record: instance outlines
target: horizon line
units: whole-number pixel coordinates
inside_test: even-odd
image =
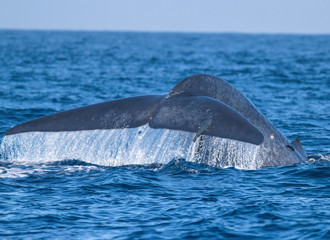
[[[179,30],[181,31],[175,30],[133,30],[125,29],[127,30],[105,29],[72,29],[50,28],[51,29],[43,28],[14,28],[0,27],[0,31],[43,31],[66,32],[106,32],[139,33],[171,33],[194,34],[236,34],[259,35],[314,35],[312,36],[321,35],[330,35],[330,31],[329,33],[314,33],[292,32],[260,32],[240,31],[206,31],[200,30],[196,31],[186,30]]]

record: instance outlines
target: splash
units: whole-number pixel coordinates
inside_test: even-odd
[[[5,160],[13,163],[22,164],[41,164],[69,159],[77,159],[92,164],[103,166],[146,165],[155,164],[168,164],[171,160],[182,158],[188,161],[218,167],[234,167],[240,169],[254,169],[258,168],[258,164],[256,156],[258,149],[255,145],[234,140],[220,138],[209,136],[200,136],[197,141],[193,141],[195,134],[189,132],[164,129],[153,129],[146,125],[138,128],[134,128],[103,130],[71,131],[72,132],[31,132],[5,136],[2,141],[1,148],[2,155]]]
[[[317,153],[319,154],[314,154],[308,155],[308,161],[310,162],[321,161],[319,160],[323,161],[321,160],[326,161],[330,161],[330,154],[328,153],[329,154],[325,154]]]
[[[90,165],[83,165],[75,164],[65,165],[67,164],[61,165],[59,161],[56,166],[47,164],[39,165],[29,165],[31,164],[23,165],[14,165],[0,166],[0,178],[22,178],[34,176],[35,177],[41,177],[47,175],[68,175],[81,172],[89,173],[93,171],[100,172],[106,170],[101,167]]]

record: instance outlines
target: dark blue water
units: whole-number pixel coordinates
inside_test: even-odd
[[[10,128],[25,121],[63,110],[117,98],[148,94],[165,94],[177,83],[192,74],[204,73],[224,78],[240,90],[291,140],[299,136],[309,157],[308,162],[291,166],[282,166],[252,171],[232,169],[219,169],[187,162],[182,159],[176,160],[164,166],[133,166],[112,168],[86,164],[77,160],[60,161],[54,164],[18,165],[0,158],[0,239],[7,239],[230,239],[330,239],[330,36],[288,35],[199,34],[158,33],[69,32],[0,31],[0,138]]]

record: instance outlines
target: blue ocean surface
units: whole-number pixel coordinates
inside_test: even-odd
[[[287,137],[293,141],[298,135],[309,158],[307,162],[290,166],[281,166],[256,170],[221,169],[189,162],[184,159],[174,159],[166,165],[148,165],[113,167],[98,166],[75,159],[61,159],[57,162],[50,163],[40,160],[39,164],[18,164],[7,160],[2,151],[0,157],[0,239],[330,239],[330,35],[280,35],[113,32],[18,31],[0,30],[0,139],[6,131],[17,124],[56,112],[119,98],[150,94],[167,94],[176,83],[193,74],[204,73],[223,78],[245,94],[257,107]]]

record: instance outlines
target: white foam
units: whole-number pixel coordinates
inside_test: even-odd
[[[60,166],[59,168],[53,169],[49,168],[49,166],[45,165],[39,166],[41,165],[27,165],[29,166],[24,166],[24,168],[22,168],[22,166],[15,167],[15,166],[4,167],[0,167],[0,178],[21,178],[28,177],[32,175],[41,175],[49,173],[54,173],[59,172],[59,174],[63,174],[63,171],[65,174],[69,174],[77,172],[81,172],[83,171],[87,173],[94,170],[100,171],[104,171],[105,170],[101,168],[96,166],[84,166],[80,165],[68,166]]]
[[[175,158],[183,158],[187,161],[192,161],[220,167],[235,167],[241,169],[255,169],[259,167],[255,157],[259,148],[255,145],[234,140],[220,138],[209,136],[202,136],[198,138],[196,142],[192,142],[195,134],[188,132],[164,129],[153,129],[145,125],[137,128],[102,130],[94,130],[63,132],[31,132],[5,136],[1,145],[1,150],[6,160],[15,163],[39,164],[70,159],[81,160],[88,163],[104,166],[118,166],[136,164],[141,164],[145,165],[154,163],[165,164]]]
[[[17,168],[13,167],[13,168],[0,167],[0,178],[19,178],[26,177],[33,174],[34,172],[34,170],[32,169],[25,169]]]

